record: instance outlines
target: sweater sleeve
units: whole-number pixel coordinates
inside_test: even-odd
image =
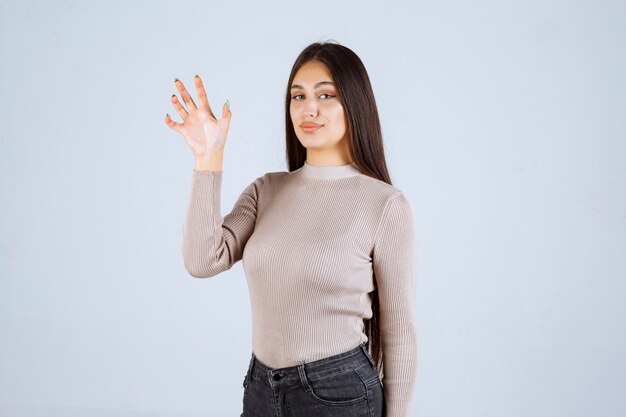
[[[192,182],[191,193],[185,221],[183,225],[183,242],[182,249],[185,268],[190,275],[197,278],[209,278],[229,269],[242,258],[245,246],[255,227],[260,190],[266,175],[256,179],[245,188],[236,201],[231,211],[223,217],[221,213],[221,190],[223,171],[198,171],[194,169]]]
[[[386,417],[408,417],[409,410],[417,374],[417,337],[415,311],[415,266],[416,245],[414,220],[410,203],[403,193],[399,192],[389,199],[383,212],[383,216],[375,236],[372,259],[374,273],[379,294],[381,341],[383,353],[383,375],[382,379],[386,405]]]

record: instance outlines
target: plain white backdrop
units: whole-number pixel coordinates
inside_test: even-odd
[[[182,226],[189,198],[194,158],[183,139],[164,124],[165,112],[181,122],[170,101],[176,76],[193,90],[193,74],[201,74],[214,110],[229,98],[233,115],[225,150],[222,210],[226,215],[245,186],[265,172],[286,170],[284,135],[284,97],[289,72],[298,53],[311,42],[333,40],[353,49],[365,62],[376,96],[393,184],[411,199],[417,224],[419,369],[411,417],[614,417],[626,415],[626,304],[626,4],[616,1],[525,1],[308,2],[180,1],[64,1],[0,1],[0,417],[198,417],[239,415],[251,345],[249,296],[241,263],[215,277],[202,280],[187,275],[182,261]]]

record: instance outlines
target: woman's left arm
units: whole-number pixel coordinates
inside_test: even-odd
[[[372,257],[373,267],[379,295],[381,338],[383,353],[383,381],[386,409],[386,417],[408,417],[409,410],[417,374],[417,338],[415,308],[416,239],[414,218],[410,203],[401,191],[388,199],[375,236]]]

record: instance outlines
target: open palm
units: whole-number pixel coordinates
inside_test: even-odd
[[[229,128],[232,113],[225,102],[222,107],[221,119],[217,120],[212,111],[201,79],[197,74],[194,81],[200,106],[198,108],[181,80],[176,79],[175,84],[187,108],[182,105],[174,93],[171,99],[174,107],[183,120],[183,123],[178,123],[172,120],[169,115],[166,115],[165,124],[182,135],[196,157],[210,156],[223,151]]]

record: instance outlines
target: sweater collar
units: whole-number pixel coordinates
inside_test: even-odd
[[[309,178],[322,179],[337,179],[355,176],[361,174],[361,173],[353,162],[349,164],[341,165],[310,165],[305,161],[301,169],[302,171],[302,175]]]

